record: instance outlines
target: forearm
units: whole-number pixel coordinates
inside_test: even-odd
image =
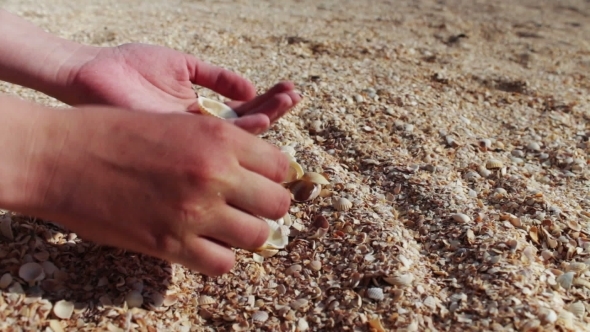
[[[54,109],[49,109],[40,105],[10,97],[0,94],[0,122],[4,125],[0,133],[0,145],[2,149],[2,159],[0,163],[0,208],[26,213],[37,210],[42,199],[42,194],[45,190],[44,186],[47,182],[47,166],[45,162],[51,151],[48,145],[54,140],[49,139],[53,133],[54,137],[59,129],[54,125],[51,112],[59,112]]]
[[[0,8],[0,79],[9,82],[37,90],[58,99],[63,100],[63,95],[67,90],[68,82],[72,79],[71,75],[75,72],[76,65],[93,56],[96,48],[79,44],[59,37],[47,32],[18,16],[10,13]]]

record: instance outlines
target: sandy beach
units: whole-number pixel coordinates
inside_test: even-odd
[[[410,1],[210,0],[142,1],[78,0],[32,1],[0,0],[0,6],[62,37],[101,47],[137,42],[167,46],[240,73],[252,81],[262,92],[281,80],[292,80],[305,97],[301,104],[260,137],[280,147],[291,146],[304,170],[327,173],[330,183],[315,200],[292,204],[289,246],[258,264],[249,252],[237,250],[237,264],[227,276],[209,278],[155,258],[93,244],[50,222],[4,212],[0,227],[0,331],[586,331],[590,331],[590,4],[589,0],[539,1],[428,0]],[[56,107],[65,105],[36,91],[0,82],[0,92]],[[18,276],[21,265],[35,261],[44,267],[44,277],[30,284]],[[217,98],[215,93],[196,87],[201,95]],[[352,204],[342,207],[341,197]]]

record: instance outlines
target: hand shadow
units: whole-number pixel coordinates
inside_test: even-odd
[[[133,291],[139,292],[143,297],[142,308],[149,310],[166,310],[162,303],[166,297],[166,291],[172,280],[173,266],[168,262],[148,256],[100,245],[80,239],[74,234],[56,224],[45,222],[24,216],[7,214],[0,216],[0,276],[0,298],[3,294],[10,306],[11,301],[30,303],[36,300],[55,302],[61,300],[74,302],[75,308],[72,318],[80,318],[88,322],[110,310],[127,307],[126,296]],[[44,270],[39,281],[28,282],[19,277],[19,269],[27,262],[40,263]],[[3,277],[6,273],[10,274],[12,281],[7,285],[8,276]],[[13,318],[21,318],[19,312],[15,310]],[[47,313],[50,318],[54,313]]]

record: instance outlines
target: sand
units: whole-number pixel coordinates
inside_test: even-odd
[[[258,264],[248,252],[237,251],[238,262],[230,274],[212,279],[152,258],[92,244],[51,223],[24,216],[3,216],[5,228],[11,218],[13,238],[0,241],[0,320],[1,330],[157,331],[352,331],[386,330],[427,331],[520,331],[589,330],[590,262],[590,162],[590,2],[579,0],[557,1],[253,1],[144,1],[53,1],[0,1],[2,5],[56,34],[88,44],[110,46],[134,41],[169,46],[238,72],[253,81],[261,92],[283,78],[294,81],[306,99],[301,106],[279,121],[263,138],[277,145],[295,147],[297,160],[308,170],[327,172],[332,183],[322,196],[310,202],[294,203],[289,213],[294,223],[288,248]],[[48,270],[42,282],[30,286],[17,276],[21,264],[41,261]],[[0,84],[0,91],[57,107],[62,104],[41,94],[9,84]],[[336,211],[332,202],[343,196],[354,204],[349,211]],[[57,317],[54,308],[67,308],[69,302],[75,305],[70,318]],[[317,233],[323,217],[329,224],[327,231]]]

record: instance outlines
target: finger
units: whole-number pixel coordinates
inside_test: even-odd
[[[241,166],[248,170],[259,174],[275,182],[282,182],[286,178],[289,165],[289,160],[285,153],[281,152],[279,148],[245,132],[241,131],[244,135],[238,134],[233,136],[236,155]]]
[[[286,214],[290,206],[291,200],[289,192],[280,184],[270,181],[266,178],[258,174],[245,170],[244,169],[243,174],[239,174],[239,186],[239,190],[229,191],[225,193],[225,198],[227,203],[245,212],[274,220],[281,218]]]
[[[288,92],[275,95],[275,96],[262,105],[252,110],[249,114],[264,114],[268,117],[271,124],[278,120],[278,119],[284,115],[292,108],[302,99],[299,94],[293,91]]]
[[[254,114],[250,115],[246,115],[242,117],[233,119],[229,119],[228,121],[241,128],[255,135],[260,134],[265,131],[270,127],[270,121],[268,117],[264,114]]]
[[[269,234],[269,226],[265,221],[250,214],[235,208],[227,206],[216,218],[216,222],[203,227],[198,231],[202,235],[236,248],[246,249],[251,251],[262,246],[265,242]]]
[[[253,84],[248,80],[233,72],[211,64],[202,61],[192,56],[187,55],[187,63],[190,73],[190,81],[194,84],[202,86],[212,90],[230,99],[244,101],[250,100],[256,96],[256,90]]]
[[[284,81],[279,83],[275,85],[265,93],[235,108],[234,109],[236,113],[241,114],[250,114],[252,109],[256,108],[265,103],[276,95],[282,93],[290,91],[294,89],[294,84],[288,81]]]
[[[194,235],[187,238],[182,256],[172,260],[194,270],[209,276],[219,276],[228,272],[232,269],[235,264],[235,254],[231,249],[223,245],[210,240],[204,237]]]

